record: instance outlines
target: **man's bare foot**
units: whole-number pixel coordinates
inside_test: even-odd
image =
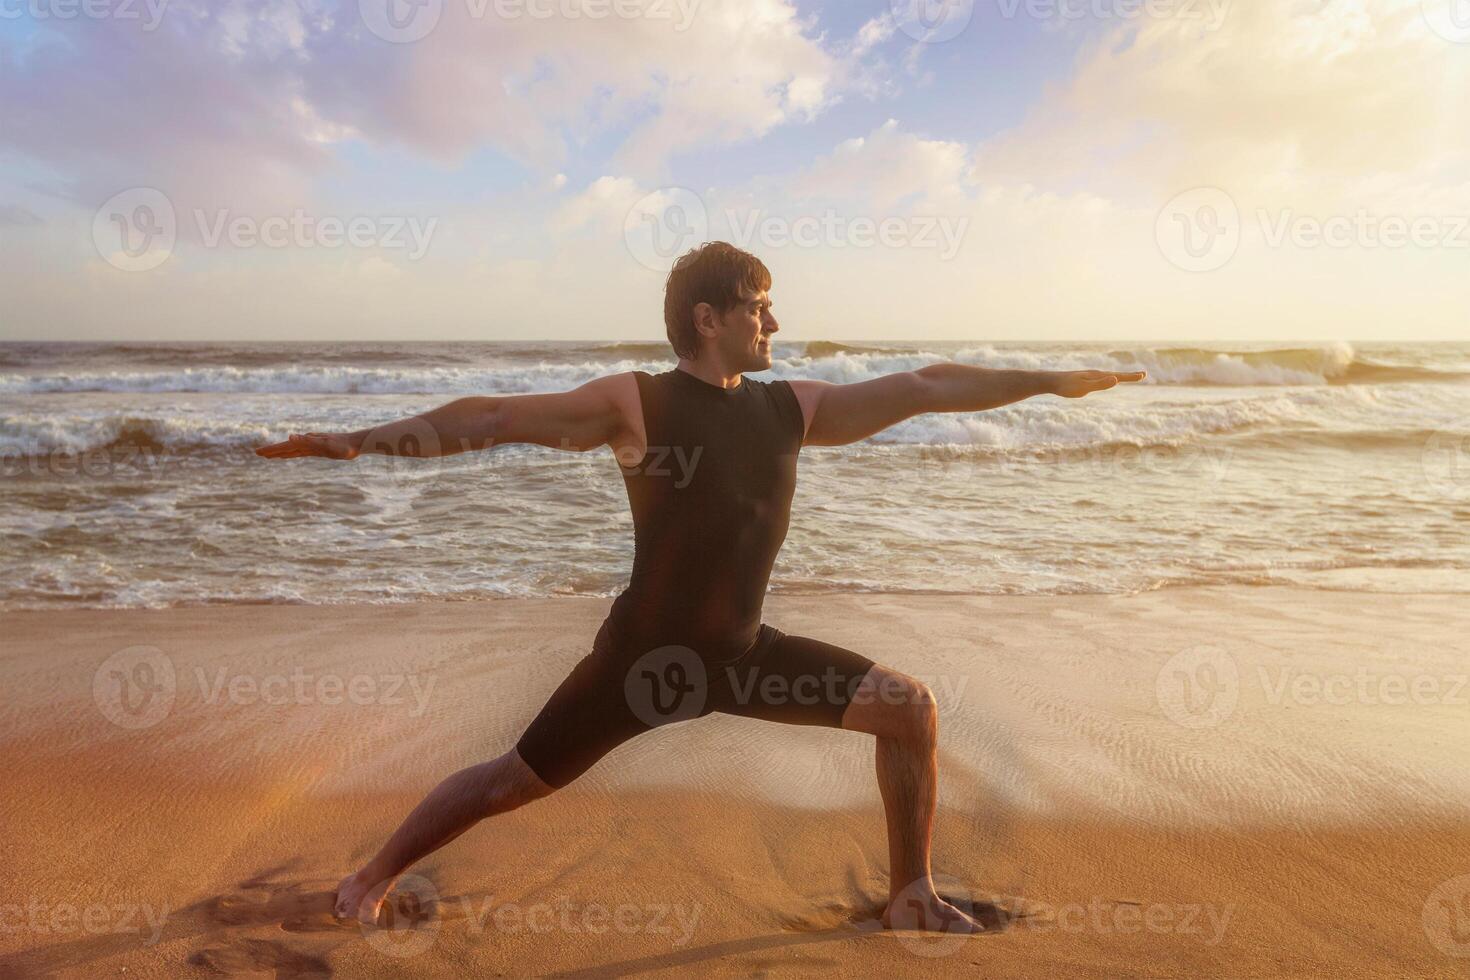
[[[363,924],[376,925],[381,907],[386,895],[396,881],[396,876],[371,885],[362,878],[362,871],[345,877],[337,888],[334,912],[339,919],[356,919]]]
[[[880,919],[885,929],[967,934],[984,932],[984,926],[973,918],[932,891],[919,892],[910,887],[892,899]]]

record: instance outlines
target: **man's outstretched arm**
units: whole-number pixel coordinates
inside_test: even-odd
[[[837,384],[808,380],[790,382],[803,410],[807,428],[804,442],[809,445],[840,445],[858,441],[916,415],[932,412],[971,412],[995,408],[1044,393],[1076,398],[1123,383],[1143,380],[1145,372],[999,370],[946,362],[853,384]]]
[[[636,399],[636,387],[630,375],[615,375],[594,380],[574,390],[550,394],[465,397],[421,414],[356,432],[312,432],[290,435],[288,440],[256,449],[258,456],[275,459],[315,456],[350,460],[364,453],[421,457],[437,457],[513,443],[526,443],[582,452],[609,443],[623,427],[629,394]]]

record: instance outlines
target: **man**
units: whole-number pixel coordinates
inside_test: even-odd
[[[626,483],[635,529],[635,556],[629,585],[615,600],[590,652],[562,683],[510,752],[449,776],[416,808],[369,863],[338,886],[336,913],[374,923],[385,895],[405,869],[487,817],[533,802],[572,782],[617,745],[664,723],[720,712],[789,723],[838,727],[875,736],[878,783],[886,814],[890,861],[890,898],[881,921],[890,928],[977,932],[982,926],[936,893],[930,872],[930,836],[936,806],[937,710],[926,685],[847,649],[778,631],[761,622],[762,599],[787,528],[800,446],[850,444],[923,412],[977,412],[1045,393],[1073,398],[1144,378],[1142,373],[993,370],[945,362],[848,386],[815,381],[755,381],[742,374],[772,367],[771,337],[779,329],[769,297],[771,276],[759,258],[717,241],[683,255],[673,267],[665,290],[665,324],[678,366],[659,375],[632,372],[599,378],[567,393],[463,398],[411,419],[353,433],[306,433],[256,451],[267,458],[354,458],[364,451],[430,457],[514,442],[581,451],[611,447]]]

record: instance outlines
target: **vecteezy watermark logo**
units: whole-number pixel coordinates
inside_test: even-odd
[[[1231,196],[1219,188],[1203,187],[1183,192],[1168,202],[1157,216],[1155,231],[1157,244],[1166,259],[1179,268],[1193,272],[1213,271],[1222,267],[1233,257],[1240,243],[1241,221],[1239,210]]]
[[[393,423],[390,431],[387,426],[374,429],[365,436],[360,447],[361,458],[385,457],[384,466],[389,479],[394,483],[423,490],[426,495],[432,491],[436,482],[443,477],[446,468],[444,447],[437,429],[420,415],[407,420]],[[466,449],[479,447],[460,447]]]
[[[689,486],[692,481],[705,447],[701,445],[695,446],[691,450],[684,446],[648,446],[643,456],[638,456],[636,448],[626,447],[613,452],[621,468],[629,475],[640,474],[651,477],[671,477],[673,489],[681,490]],[[562,449],[571,450],[570,440],[562,439]]]
[[[1223,650],[1207,646],[1197,646],[1179,652],[1168,659],[1157,674],[1155,693],[1158,702],[1167,718],[1186,728],[1196,729],[1216,727],[1232,715],[1238,702],[1240,686],[1239,669],[1235,659]]]
[[[93,691],[94,700],[105,717],[118,726],[129,729],[142,729],[154,726],[169,714],[176,696],[176,673],[172,660],[157,647],[140,645],[118,650],[101,663],[94,674]]]
[[[631,903],[605,904],[576,902],[567,896],[526,904],[515,902],[496,902],[488,896],[477,902],[465,897],[459,899],[468,934],[481,936],[492,929],[497,932],[512,935],[520,933],[543,934],[558,932],[569,935],[588,934],[596,937],[612,932],[626,935],[645,934],[659,936],[676,947],[686,946],[695,934],[703,909],[700,904],[664,903],[639,904]]]
[[[743,216],[734,210],[724,211],[724,217],[731,230],[731,243],[743,249],[760,248],[874,248],[933,250],[940,261],[949,261],[959,252],[970,223],[969,216],[954,217],[931,215],[845,216],[832,209],[791,218],[779,215],[766,215],[756,208]]]
[[[1011,21],[1022,11],[1030,19],[1045,23],[1068,23],[1088,19],[1096,21],[1123,21],[1149,19],[1203,23],[1205,30],[1213,31],[1222,26],[1228,14],[1231,0],[998,0],[997,4],[1002,17]]]
[[[1470,417],[1466,417],[1457,428],[1444,428],[1433,433],[1426,441],[1421,451],[1420,466],[1425,479],[1433,492],[1448,499],[1461,500],[1470,499]]]
[[[1257,218],[1267,247],[1279,248],[1288,244],[1297,248],[1327,248],[1399,249],[1411,246],[1418,248],[1470,249],[1470,215],[1375,215],[1362,208],[1352,215],[1340,214],[1323,218],[1298,214],[1287,208],[1274,215],[1266,209],[1258,209]]]
[[[1470,674],[1445,674],[1386,672],[1360,667],[1353,673],[1341,672],[1323,673],[1295,669],[1290,666],[1257,665],[1257,680],[1268,704],[1289,709],[1356,704],[1365,706],[1448,705],[1463,707],[1470,703],[1465,693],[1470,683]]]
[[[1236,910],[1234,902],[1223,905],[1188,903],[1139,903],[1094,895],[1085,902],[1071,902],[1055,905],[1040,901],[1029,902],[1025,914],[1008,920],[1012,924],[1027,931],[1101,935],[1160,934],[1191,938],[1206,946],[1218,946],[1224,939]]]
[[[890,0],[890,7],[896,24],[907,35],[917,41],[927,43],[939,43],[955,38],[968,26],[973,16],[974,0]]]
[[[626,20],[669,21],[676,32],[688,31],[701,0],[461,0],[466,18],[477,22],[492,18],[503,21],[532,20],[599,21],[614,18]],[[391,43],[411,43],[423,39],[437,27],[444,11],[444,0],[359,0],[359,10],[364,23],[373,34]]]
[[[1287,664],[1257,664],[1251,673],[1243,676],[1234,657],[1218,649],[1197,646],[1172,656],[1156,677],[1156,696],[1167,717],[1181,726],[1194,729],[1214,727],[1228,719],[1236,709],[1243,686],[1250,682],[1253,691],[1258,688],[1264,704],[1288,710],[1310,710],[1355,705],[1390,708],[1400,706],[1453,706],[1462,708],[1470,703],[1470,673],[1404,673],[1359,667],[1356,671],[1318,672]]]
[[[502,20],[518,20],[525,17],[534,20],[549,20],[553,19],[598,21],[613,18],[628,20],[670,21],[676,33],[686,31],[690,26],[702,0],[465,0],[471,18],[484,18],[489,11]]]
[[[147,187],[133,187],[118,193],[102,205],[94,215],[92,232],[94,243],[100,256],[114,267],[126,272],[142,272],[157,268],[171,256],[177,238],[177,221],[172,203],[160,190]]]
[[[358,464],[367,468],[373,479],[382,477],[401,490],[411,491],[410,507],[438,507],[451,495],[468,485],[503,469],[503,460],[488,451],[496,444],[493,436],[479,441],[462,436],[455,440],[443,435],[421,415],[372,429],[362,439]],[[571,441],[563,438],[561,448],[570,451]],[[591,460],[584,454],[579,462],[590,466]],[[571,461],[563,461],[562,465],[571,465]]]
[[[376,927],[361,923],[360,928],[370,945],[383,954],[399,958],[410,958],[423,954],[435,944],[441,925],[437,907],[439,900],[438,891],[430,881],[417,875],[406,875],[399,879],[385,899],[379,911]]]
[[[141,477],[155,477],[172,461],[168,452],[134,444],[124,446],[94,447],[80,451],[57,448],[44,453],[28,453],[13,447],[0,451],[0,478],[14,478],[25,474],[75,480],[88,479],[107,479],[120,474]]]
[[[211,674],[202,667],[196,667],[194,673],[202,703],[211,707],[225,704],[245,706],[333,706],[345,704],[360,706],[409,707],[409,717],[418,718],[425,713],[437,679],[435,675],[401,674],[394,673],[341,675],[332,673],[311,674],[299,665],[289,673],[275,672],[269,674],[231,673],[227,667],[219,666]]]
[[[1421,8],[1425,21],[1436,34],[1450,42],[1463,44],[1470,43],[1470,0],[1421,0]]]
[[[703,200],[693,191],[679,187],[657,189],[635,203],[624,218],[624,237],[626,246],[639,263],[654,271],[668,272],[676,258],[708,237],[708,216]]]
[[[15,20],[26,17],[42,23],[53,20],[70,21],[81,17],[91,20],[132,21],[142,19],[147,14],[141,29],[146,32],[154,31],[160,23],[170,0],[0,0],[0,20]]]
[[[66,902],[52,905],[33,898],[28,904],[12,903],[0,904],[0,934],[29,933],[33,935],[58,935],[79,934],[91,936],[136,934],[142,937],[142,946],[153,946],[158,943],[169,918],[169,905],[131,902],[90,904],[80,906]]]
[[[1450,957],[1470,958],[1470,873],[1443,882],[1429,895],[1423,907],[1421,923],[1425,933],[1437,950]]]
[[[443,0],[358,0],[359,11],[364,23],[375,36],[392,43],[412,43],[423,39],[436,27],[443,12]]]
[[[417,261],[427,253],[438,221],[437,217],[423,220],[415,216],[378,216],[356,215],[345,219],[334,215],[316,216],[297,207],[290,215],[280,214],[261,218],[245,215],[233,215],[225,208],[210,213],[194,208],[193,215],[200,240],[205,247],[215,248],[224,243],[236,248],[264,247],[273,249],[296,248],[300,249],[374,248],[402,251],[408,260]]]
[[[374,215],[314,215],[298,207],[289,213],[264,216],[237,214],[227,209],[207,210],[196,208],[189,212],[198,241],[204,248],[335,249],[379,249],[401,253],[408,261],[416,261],[426,255],[439,222],[437,217]],[[99,252],[110,264],[126,271],[146,271],[161,265],[173,252],[179,227],[178,215],[168,197],[153,188],[134,188],[113,197],[94,215],[93,238]]]
[[[624,685],[625,699],[635,717],[652,728],[700,717],[707,697],[707,680],[703,662],[692,649],[678,645],[668,645],[651,650],[638,658],[627,672]]]
[[[1254,228],[1267,248],[1398,250],[1410,247],[1423,249],[1470,250],[1470,214],[1375,214],[1365,209],[1325,217],[1298,213],[1291,209],[1257,209],[1253,212]],[[1242,238],[1243,218],[1230,196],[1217,188],[1199,188],[1180,195],[1161,211],[1156,224],[1156,238],[1165,257],[1179,268],[1199,272],[1213,271],[1231,261]]]
[[[197,687],[200,707],[235,706],[374,706],[407,708],[410,717],[419,718],[427,711],[437,678],[431,675],[389,673],[373,674],[308,673],[301,665],[288,672],[254,673],[233,671],[224,665],[209,670],[198,665],[182,679],[192,678]],[[133,646],[113,653],[96,669],[93,682],[94,699],[104,716],[121,727],[132,729],[153,727],[170,713],[178,701],[181,680],[171,659],[155,646]]]

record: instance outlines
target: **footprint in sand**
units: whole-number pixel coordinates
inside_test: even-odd
[[[402,956],[408,940],[431,942],[442,920],[462,917],[458,901],[439,902],[430,882],[420,879],[435,898],[426,902],[410,886],[413,876],[403,879],[383,907],[378,930],[362,926],[354,920],[338,920],[334,914],[336,883],[325,880],[287,881],[278,876],[284,869],[274,869],[241,882],[238,891],[209,898],[187,910],[216,931],[274,929],[289,933],[339,933],[345,939],[363,936],[387,952]],[[331,976],[331,969],[322,958],[292,949],[279,940],[243,936],[197,951],[189,961],[223,975],[234,975],[274,971],[278,977],[306,977]]]
[[[220,925],[234,927],[276,925],[286,932],[316,932],[349,930],[355,928],[355,923],[338,921],[334,916],[335,885],[323,882],[307,883],[276,883],[254,880],[242,883],[242,891],[215,897],[204,903],[203,912],[208,919]]]
[[[834,902],[801,914],[784,916],[782,926],[789,931],[812,933],[841,929],[850,929],[862,932],[875,932],[884,930],[880,919],[886,907],[886,900],[869,900],[857,907]],[[1004,931],[1014,922],[1029,917],[1022,899],[1003,896],[992,896],[983,899],[967,895],[945,893],[941,890],[941,899],[969,914],[982,925],[987,933]]]
[[[332,970],[324,959],[288,949],[284,944],[267,940],[245,939],[232,946],[207,948],[192,955],[188,962],[227,976],[272,974],[280,980],[287,978],[327,978],[332,976]]]
[[[194,913],[213,932],[275,928],[288,933],[357,932],[356,922],[339,922],[334,916],[335,884],[326,881],[290,882],[277,879],[272,871],[238,883],[240,891],[214,896],[185,911]],[[227,942],[198,950],[188,962],[225,976],[272,974],[279,978],[306,978],[331,977],[332,969],[323,958],[291,948],[283,941],[267,938],[231,935]]]

